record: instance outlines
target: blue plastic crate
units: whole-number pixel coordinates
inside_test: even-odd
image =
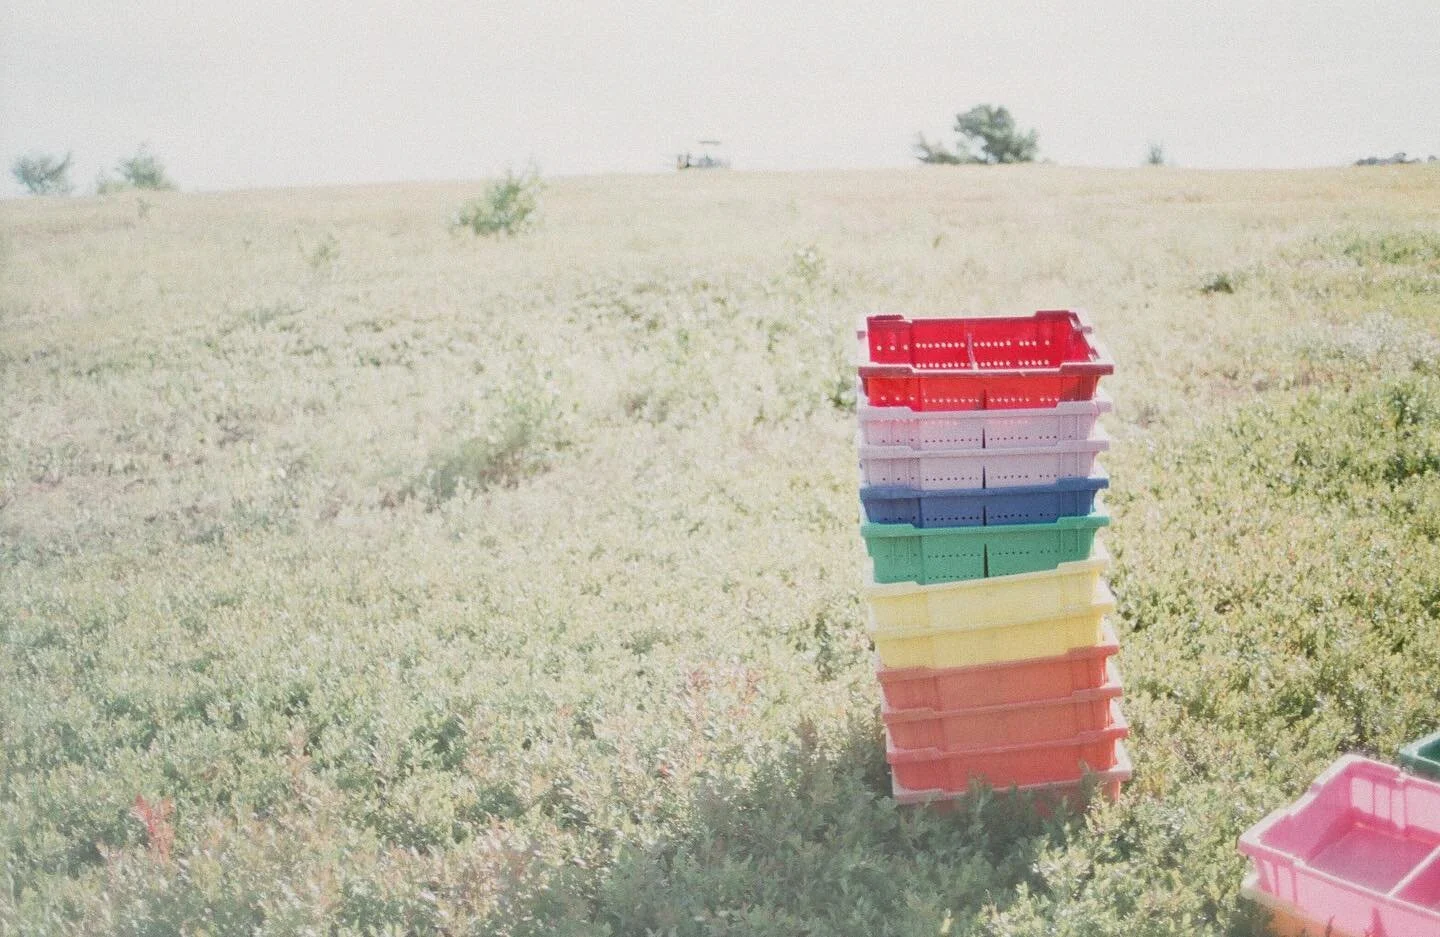
[[[871,523],[890,524],[908,524],[920,528],[1012,525],[1054,523],[1058,518],[1086,516],[1092,512],[1098,491],[1109,486],[1108,476],[1100,475],[1084,478],[1063,478],[1050,485],[1003,488],[926,491],[903,487],[862,487],[860,493],[866,520]]]

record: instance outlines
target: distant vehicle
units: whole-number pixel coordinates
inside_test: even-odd
[[[722,145],[720,140],[703,140],[696,141],[701,149],[699,153],[686,152],[676,155],[676,170],[695,169],[726,169],[730,167],[730,160],[723,155],[723,151],[719,149]]]

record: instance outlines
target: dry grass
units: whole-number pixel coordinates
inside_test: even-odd
[[[1298,684],[1268,676],[1204,714],[1178,694],[1236,670],[1234,637],[1212,598],[1239,555],[1256,576],[1278,574],[1287,544],[1331,542],[1299,489],[1274,494],[1257,450],[1288,460],[1318,414],[1367,425],[1349,397],[1430,380],[1440,289],[1440,173],[1428,166],[1275,173],[1030,168],[779,175],[708,173],[558,180],[547,189],[540,229],[508,241],[456,236],[445,221],[477,187],[457,184],[189,195],[0,202],[0,855],[0,929],[151,933],[340,931],[654,933],[936,932],[947,919],[954,934],[1245,933],[1254,921],[1233,896],[1239,869],[1226,837],[1299,787],[1339,747],[1385,748],[1440,704],[1415,671],[1354,670],[1344,700],[1385,699],[1382,709],[1286,712]],[[884,796],[874,687],[859,603],[848,330],[863,313],[1020,310],[1088,306],[1116,358],[1113,533],[1139,777],[1127,802],[1080,823],[1039,825],[989,812],[946,822],[897,815]],[[1256,643],[1304,591],[1331,587],[1319,573],[1283,597],[1245,586]],[[1395,481],[1376,474],[1376,498],[1432,504],[1427,470]],[[1413,626],[1424,624],[1430,573],[1410,564]],[[1372,575],[1357,547],[1336,546],[1330,574]],[[1183,446],[1217,438],[1213,463],[1184,469]],[[1429,465],[1407,437],[1387,441],[1404,464]],[[1274,408],[1271,436],[1242,422],[1257,405]],[[1352,526],[1378,514],[1327,500]],[[173,803],[173,812],[137,820],[135,804]],[[1425,557],[1426,533],[1395,534]]]

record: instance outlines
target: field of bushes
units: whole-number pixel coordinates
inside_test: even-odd
[[[1440,176],[1435,165],[1255,173],[1020,167],[781,175],[704,173],[552,181],[535,230],[511,239],[451,231],[446,220],[477,188],[460,184],[0,201],[0,934],[969,935],[1045,937],[1263,934],[1260,918],[1241,898],[1236,836],[1346,750],[1382,755],[1440,723]],[[948,815],[898,808],[889,798],[872,661],[863,623],[854,441],[853,325],[864,313],[1021,311],[1086,306],[1114,356],[1109,547],[1136,776],[1118,803],[1047,821],[1000,796]]]

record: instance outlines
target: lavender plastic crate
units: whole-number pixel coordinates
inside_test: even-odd
[[[1112,410],[1111,402],[1101,395],[1093,400],[1062,402],[1053,407],[1009,410],[917,411],[902,407],[872,407],[863,397],[857,411],[863,445],[900,446],[924,451],[1011,448],[1040,448],[1090,438],[1101,414]]]
[[[1306,918],[1344,933],[1384,935],[1388,937],[1433,937],[1440,934],[1440,784],[1403,773],[1396,767],[1357,756],[1345,756],[1325,771],[1294,805],[1275,811],[1241,836],[1238,849],[1253,860],[1258,890],[1298,910]]]
[[[953,491],[923,491],[900,487],[865,487],[860,494],[866,520],[873,523],[906,523],[920,528],[1050,523],[1067,516],[1085,516],[1092,512],[1098,492],[1109,485],[1108,477],[1101,475],[1088,478],[1063,478],[1050,485],[1003,488],[964,489]]]
[[[1102,433],[1094,438],[1063,442],[1050,447],[952,450],[919,450],[903,447],[859,445],[862,483],[872,487],[901,487],[925,491],[950,491],[962,489],[1016,487],[1051,485],[1063,478],[1083,478],[1095,474],[1096,455],[1109,448],[1109,438]]]

